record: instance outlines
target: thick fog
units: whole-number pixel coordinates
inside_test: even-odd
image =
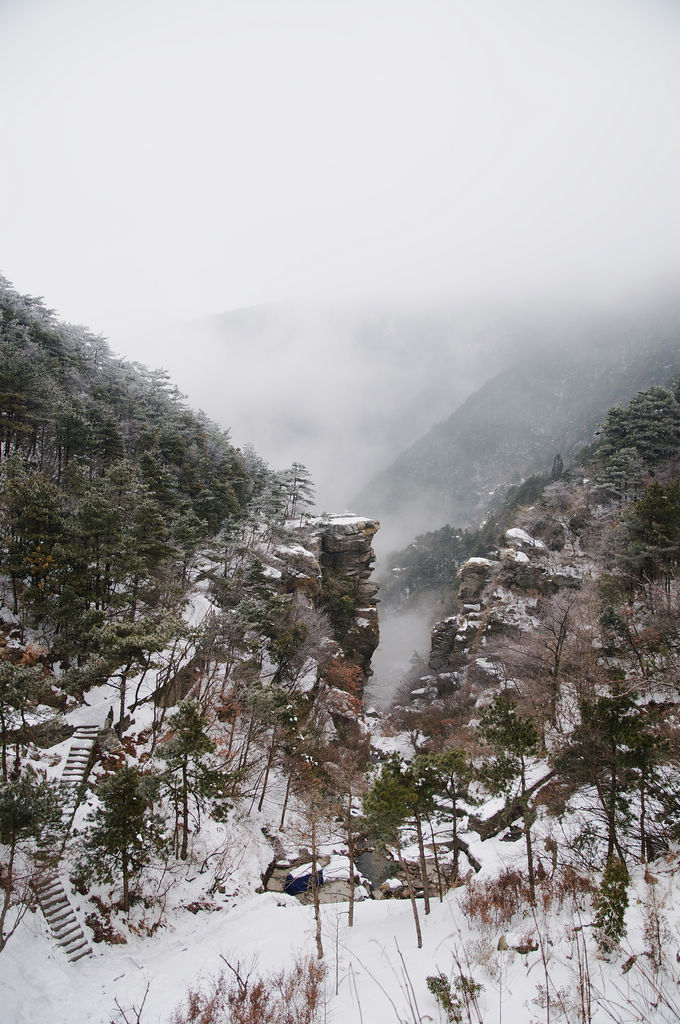
[[[236,443],[251,442],[276,466],[298,459],[310,464],[323,507],[345,507],[370,476],[454,407],[495,368],[539,307],[558,318],[662,295],[675,286],[680,268],[680,127],[675,108],[680,89],[680,6],[660,0],[516,0],[193,0],[124,0],[96,6],[84,0],[6,0],[0,7],[0,93],[3,97],[2,272],[21,290],[42,295],[62,316],[107,334],[115,351],[169,371],[190,400],[230,429]]]
[[[316,478],[321,508],[343,510],[371,477],[500,367],[528,337],[541,341],[539,323],[564,326],[588,316],[625,315],[674,293],[680,272],[680,60],[680,4],[668,0],[232,0],[4,0],[0,5],[0,94],[3,108],[0,221],[1,271],[19,290],[42,296],[61,316],[107,335],[115,352],[169,371],[188,399],[230,430],[237,445],[250,442],[276,467],[303,460]]]
[[[63,316],[105,331],[119,349],[128,345],[121,318],[195,317],[283,299],[419,298],[456,297],[483,304],[498,297],[529,304],[553,295],[573,303],[606,300],[676,282],[680,261],[680,128],[678,123],[680,6],[669,0],[334,0],[124,0],[96,5],[87,0],[5,0],[0,6],[0,93],[3,103],[2,213],[3,271],[21,290],[42,294]]]
[[[139,334],[134,349],[146,363],[165,366],[192,402],[231,430],[234,444],[250,443],[276,469],[299,460],[309,467],[314,479],[319,510],[346,511],[364,484],[435,423],[443,419],[521,346],[524,334],[513,331],[507,318],[491,321],[488,316],[434,308],[427,311],[407,309],[396,300],[391,305],[280,303],[167,326],[161,331],[152,326]]]

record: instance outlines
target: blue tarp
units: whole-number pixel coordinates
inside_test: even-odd
[[[296,895],[307,891],[312,885],[312,873],[296,877],[287,875],[284,886],[284,892],[291,895]],[[317,875],[318,885],[324,884],[323,873],[323,869],[317,869]]]

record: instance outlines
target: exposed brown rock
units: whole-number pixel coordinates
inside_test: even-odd
[[[365,678],[371,674],[370,664],[372,656],[379,643],[379,626],[376,597],[379,587],[370,579],[375,555],[372,546],[372,540],[381,525],[377,521],[357,516],[335,516],[323,521],[321,527],[321,548],[320,559],[321,567],[336,570],[348,579],[355,581],[356,611],[355,621],[348,631],[342,645],[347,658],[362,668]]]

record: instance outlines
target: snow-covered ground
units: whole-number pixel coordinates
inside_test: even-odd
[[[355,908],[355,926],[348,929],[345,903],[322,906],[323,937],[327,970],[325,1020],[339,1024],[446,1020],[427,988],[426,977],[441,973],[453,980],[461,972],[481,984],[478,1021],[542,1022],[548,1019],[541,987],[546,985],[545,957],[551,995],[551,1020],[579,1021],[579,969],[583,976],[584,958],[577,945],[586,936],[592,1021],[678,1020],[675,1010],[659,1002],[648,979],[653,973],[651,961],[645,954],[643,919],[652,889],[666,919],[662,926],[666,958],[677,969],[678,914],[670,863],[645,882],[639,872],[628,916],[630,932],[640,937],[608,962],[597,958],[588,912],[579,919],[567,911],[547,917],[539,906],[536,924],[530,916],[509,926],[471,925],[460,910],[464,886],[433,902],[430,917],[422,915],[423,949],[417,950],[410,903],[406,900],[364,901]],[[2,1024],[107,1024],[121,1019],[115,1002],[125,1009],[140,1005],[149,986],[142,1021],[146,1024],[166,1024],[188,988],[217,975],[225,967],[221,958],[266,972],[293,964],[298,955],[314,953],[314,910],[283,894],[265,893],[235,901],[227,897],[219,911],[180,914],[149,939],[131,935],[126,945],[97,946],[95,957],[70,965],[57,950],[39,913],[29,914],[0,957]],[[510,946],[532,936],[540,947],[527,954],[497,948],[504,933]],[[670,1002],[676,998],[676,982],[660,980]],[[631,953],[639,957],[627,974],[621,971]],[[516,858],[521,852],[515,846],[507,855]]]
[[[439,901],[434,893],[429,917],[418,899],[424,947],[417,949],[411,905],[407,899],[363,900],[355,908],[353,929],[348,927],[346,902],[321,905],[326,970],[324,1024],[421,1024],[449,1019],[427,987],[427,977],[442,974],[453,986],[461,974],[481,986],[475,1005],[463,1007],[461,1021],[528,1024],[586,1022],[680,1021],[680,886],[676,878],[678,851],[645,869],[633,868],[625,945],[606,961],[598,954],[590,895],[569,896],[564,888],[563,859],[571,858],[580,812],[575,805],[560,822],[539,811],[533,844],[547,876],[533,909],[525,899],[515,916],[491,920],[472,914],[471,905],[482,902],[503,870],[526,870],[525,842],[506,842],[503,835],[482,842],[467,820],[459,822],[459,834],[483,870]],[[173,865],[165,908],[134,906],[129,923],[115,909],[110,916],[113,930],[124,942],[94,944],[94,956],[70,965],[56,944],[40,911],[28,913],[0,956],[0,1024],[123,1024],[137,1020],[137,1009],[146,1001],[138,1024],[167,1024],[189,988],[207,984],[225,968],[224,959],[263,974],[294,966],[301,957],[316,956],[314,909],[280,892],[257,892],[263,872],[280,851],[293,862],[309,837],[292,798],[284,832],[277,832],[286,781],[273,769],[262,813],[253,812],[254,797],[236,801],[224,824],[206,819],[189,861]],[[117,693],[105,685],[87,693],[87,704],[73,709],[65,716],[71,725],[103,724]],[[535,628],[534,600],[496,590],[496,598],[510,622],[528,630]],[[186,616],[194,626],[213,612],[205,581],[197,582]],[[412,757],[413,738],[404,733],[373,737],[375,748]],[[71,746],[68,740],[52,747],[36,766],[58,778]],[[94,905],[72,889],[68,881],[77,854],[66,856],[60,873],[82,922]],[[546,563],[554,554],[519,528],[505,535]],[[153,706],[146,702],[135,709],[130,734],[137,737],[152,726]],[[329,874],[346,872],[339,844],[328,843],[320,852],[332,857]],[[74,821],[75,843],[96,798],[89,792]],[[503,802],[497,797],[476,810],[481,820],[500,809]],[[555,828],[560,852],[556,874],[547,843]],[[156,669],[145,676],[139,697],[146,697],[156,684]],[[103,885],[93,891],[110,905],[112,889]],[[494,662],[477,657],[477,666],[494,675]],[[542,774],[543,762],[531,766],[531,783]],[[415,862],[418,848],[406,844],[405,856]],[[448,864],[451,856],[440,849],[441,865]],[[131,680],[127,697],[133,698],[137,680]],[[468,872],[468,860],[461,855],[461,872]],[[185,664],[192,652],[189,645],[180,660]]]

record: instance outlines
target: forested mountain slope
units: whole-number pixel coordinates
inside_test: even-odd
[[[468,557],[462,542],[448,566],[452,597],[448,615],[433,626],[429,664],[411,669],[392,713],[392,728],[408,734],[414,753],[407,764],[393,756],[382,768],[377,790],[385,796],[396,783],[416,790],[410,815],[428,817],[427,802],[434,794],[440,815],[444,791],[453,803],[450,845],[455,853],[454,873],[481,872],[482,882],[467,881],[460,909],[480,935],[503,932],[496,948],[540,953],[546,983],[536,1006],[569,1019],[569,1004],[579,1020],[634,1020],[646,1005],[652,1020],[675,1020],[673,992],[678,980],[670,950],[676,950],[677,924],[671,893],[677,885],[680,668],[678,571],[680,566],[680,385],[643,391],[627,406],[610,409],[594,446],[564,472],[534,482],[523,503],[508,499],[504,513],[476,535],[476,552]],[[577,954],[581,968],[591,942],[601,959],[625,974],[634,967],[640,973],[622,990],[604,969],[596,986],[588,981],[572,1003],[553,981]],[[479,946],[470,945],[474,980],[493,973]],[[492,879],[483,865],[496,856],[506,867]],[[585,926],[593,930],[582,951],[575,951],[574,939]],[[494,805],[484,800],[484,789],[502,798]]]
[[[83,329],[59,323],[39,301],[17,295],[4,281],[0,290],[0,448],[2,457],[0,570],[9,582],[11,612],[26,626],[41,625],[50,641],[50,657],[66,663],[83,656],[92,633],[109,621],[133,620],[175,607],[188,567],[199,546],[217,533],[224,521],[241,517],[247,501],[264,485],[264,470],[248,466],[220,428],[190,411],[165,376],[112,357],[104,340]]]
[[[413,665],[391,714],[381,720],[362,708],[363,689],[377,637],[376,588],[370,578],[377,521],[354,515],[312,517],[310,476],[298,463],[275,475],[253,452],[236,453],[222,433],[184,408],[177,395],[146,372],[115,360],[88,333],[59,325],[38,304],[7,291],[3,314],[0,617],[0,968],[4,1010],[13,1024],[41,1020],[45,1005],[54,1024],[123,1024],[127,1021],[318,1024],[323,1020],[496,1020],[677,1020],[680,884],[679,734],[680,387],[654,387],[608,413],[592,448],[503,494],[484,527],[467,533],[454,527],[419,542],[424,561],[403,562],[397,591],[418,589],[431,571],[447,592],[448,614],[434,627],[429,665]]]
[[[360,674],[369,672],[371,653],[377,642],[377,619],[370,584],[371,538],[378,527],[354,517],[331,528],[327,520],[307,528],[314,487],[300,463],[275,474],[252,450],[236,451],[224,431],[187,408],[165,376],[112,357],[105,342],[85,330],[60,323],[38,300],[18,295],[2,281],[0,307],[0,571],[6,629],[39,645],[44,665],[58,668],[61,688],[74,694],[117,673],[121,680],[119,729],[124,730],[126,678],[147,669],[167,646],[186,638],[197,574],[209,579],[215,602],[232,621],[221,625],[229,634],[230,656],[263,645],[294,662],[294,647],[303,646],[311,625],[296,624],[301,605],[319,609],[317,629],[338,637]],[[197,647],[220,644],[220,625],[213,623],[212,635],[192,640]],[[297,568],[281,569],[281,556]]]
[[[459,527],[476,525],[487,511],[490,493],[501,490],[531,474],[549,471],[554,455],[559,451],[565,460],[592,440],[593,432],[611,406],[628,400],[640,389],[672,381],[680,370],[680,334],[672,327],[657,327],[652,334],[642,332],[621,340],[595,336],[569,346],[548,347],[505,368],[464,402],[450,417],[425,434],[360,493],[356,503],[372,508],[380,519],[393,526],[384,531],[383,543],[402,544],[405,538],[452,523]]]
[[[207,907],[216,891],[241,886],[250,894],[263,884],[281,841],[265,839],[261,827],[315,829],[320,794],[343,793],[368,754],[360,700],[378,635],[371,541],[380,524],[358,516],[310,517],[314,486],[300,463],[275,473],[252,451],[237,452],[221,429],[188,409],[165,377],[114,358],[101,338],[59,322],[36,300],[18,295],[4,281],[0,295],[0,868],[0,955],[18,930],[22,949],[35,945],[23,918],[40,908],[39,931],[68,962],[89,958],[96,943],[126,944],[134,935],[152,936],[168,914],[181,921],[191,887],[179,879],[185,863],[212,867],[194,890],[197,909]],[[88,903],[83,915],[72,904],[73,886]],[[152,906],[160,915],[153,926],[146,914]],[[232,842],[243,848],[232,863]],[[120,911],[123,933],[113,923]]]

